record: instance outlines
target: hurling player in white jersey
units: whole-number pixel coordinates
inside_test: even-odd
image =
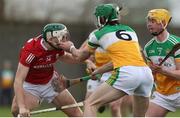
[[[180,55],[180,49],[178,50],[173,54],[160,66],[158,65],[167,54],[173,47],[175,45],[180,42],[180,37],[178,37],[168,32],[167,27],[169,23],[171,20],[171,16],[168,10],[164,9],[153,9],[148,12],[147,19],[147,27],[149,31],[153,36],[153,38],[145,45],[144,49],[144,53],[146,57],[148,63],[154,74],[155,82],[155,90],[153,93],[148,110],[146,114],[147,117],[164,117],[166,116],[168,112],[174,112],[177,110],[176,109],[180,108]]]
[[[42,35],[40,35],[27,41],[26,43],[21,50],[20,55],[19,62],[15,78],[14,85],[15,96],[14,97],[11,110],[14,117],[17,117],[18,113],[21,117],[29,117],[30,115],[30,111],[34,109],[36,107],[44,100],[48,102],[48,103],[52,103],[58,108],[64,105],[73,104],[77,103],[76,102],[74,98],[67,89],[65,89],[60,92],[55,91],[54,87],[52,85],[53,81],[59,78],[59,76],[57,72],[55,72],[54,65],[56,62],[58,60],[69,63],[76,63],[76,59],[72,58],[71,54],[66,53],[61,49],[58,47],[59,43],[63,40],[68,40],[69,34],[69,33],[65,25],[58,23],[51,23],[46,25],[43,29]],[[70,117],[78,117],[82,116],[82,112],[80,108],[76,107],[77,108],[63,109],[65,110],[61,110]]]
[[[124,97],[111,102],[112,103],[109,103],[110,110],[111,112],[111,116],[114,117],[125,117],[129,116],[132,111],[132,96],[127,96],[129,95],[125,96]],[[88,74],[91,74],[95,69],[100,67],[105,64],[111,61],[107,54],[102,48],[98,47],[95,52],[93,60],[91,56],[91,58],[86,60],[85,62],[87,66]],[[88,80],[87,85],[86,99],[103,83],[111,76],[111,71],[109,72],[103,73],[101,77],[97,78],[93,78],[93,81],[92,79]],[[99,113],[102,113],[105,109],[106,108],[105,106],[101,106],[98,110]]]
[[[95,117],[97,109],[101,106],[105,104],[118,99],[126,95],[133,95],[133,117],[144,117],[148,107],[149,99],[153,85],[153,76],[151,71],[144,61],[140,51],[140,49],[137,36],[134,30],[128,26],[119,23],[116,8],[113,4],[101,4],[96,7],[95,12],[95,16],[96,16],[99,28],[98,31],[91,33],[88,40],[88,45],[83,49],[76,49],[71,41],[61,42],[59,46],[65,50],[71,52],[73,56],[82,61],[86,59],[99,47],[103,48],[111,59],[111,62],[100,67],[93,71],[91,75],[93,76],[98,73],[102,73],[107,72],[113,70],[112,74],[109,79],[98,87],[98,89],[89,96],[85,101],[84,112],[84,116],[91,116]]]

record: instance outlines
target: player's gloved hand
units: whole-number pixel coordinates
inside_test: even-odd
[[[30,117],[30,113],[29,109],[27,109],[23,107],[19,109],[19,117]]]

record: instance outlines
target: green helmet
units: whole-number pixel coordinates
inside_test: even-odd
[[[98,5],[95,9],[95,13],[94,13],[98,21],[98,25],[102,27],[103,26],[108,22],[113,21],[117,21],[119,17],[118,18],[119,12],[120,10],[118,6],[114,4],[100,4],[102,5]],[[100,18],[102,18],[102,16],[105,20],[105,22],[103,23],[100,22]]]
[[[59,41],[62,40],[63,36],[69,34],[69,33],[65,25],[64,24],[56,23],[51,23],[49,24],[48,24],[43,28],[42,35],[45,41],[47,41],[47,38],[56,37],[57,37]]]

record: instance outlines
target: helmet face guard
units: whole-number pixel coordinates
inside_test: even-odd
[[[47,42],[47,39],[54,37],[56,37],[59,41],[59,42],[64,38],[69,39],[69,35],[70,36],[68,31],[65,25],[58,23],[50,23],[52,24],[47,24],[43,29],[42,34],[45,41]]]

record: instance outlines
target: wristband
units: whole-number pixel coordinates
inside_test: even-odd
[[[72,49],[76,47],[73,45],[71,45],[69,50],[70,50],[71,53],[72,51]]]

